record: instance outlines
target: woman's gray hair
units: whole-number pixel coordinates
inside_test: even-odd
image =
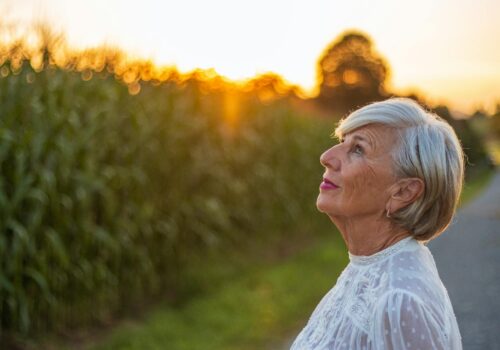
[[[340,139],[346,134],[368,124],[382,124],[395,129],[398,134],[398,144],[392,150],[395,173],[398,178],[416,177],[421,179],[424,183],[425,187],[423,194],[413,203],[391,214],[390,219],[401,227],[410,231],[417,240],[427,241],[439,235],[449,225],[458,203],[462,187],[464,172],[464,157],[462,148],[454,130],[449,124],[437,115],[427,111],[416,102],[407,98],[392,98],[387,100],[370,104],[353,112],[346,118],[341,120],[334,134]]]

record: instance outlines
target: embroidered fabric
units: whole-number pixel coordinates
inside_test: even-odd
[[[354,255],[348,252],[349,258],[352,263],[362,265],[368,265],[384,259],[398,251],[403,246],[410,240],[414,238],[408,237],[401,240],[381,251],[369,256],[364,256]]]
[[[448,294],[440,279],[431,253],[425,245],[412,238],[408,237],[377,253],[369,256],[358,256],[349,253],[350,262],[339,277],[336,284],[323,298],[315,309],[306,325],[294,341],[290,350],[325,350],[329,349],[374,350],[390,349],[412,350],[421,349],[462,350],[460,333]]]

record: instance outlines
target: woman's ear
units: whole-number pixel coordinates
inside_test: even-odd
[[[398,181],[394,186],[391,195],[389,212],[394,212],[407,206],[411,204],[423,194],[425,187],[423,181],[419,178],[405,178]]]

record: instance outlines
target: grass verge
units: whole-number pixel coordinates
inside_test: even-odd
[[[472,179],[465,181],[465,182],[461,196],[459,205],[464,206],[471,201],[484,190],[489,183],[495,173],[495,170],[490,168],[486,168],[475,175]]]
[[[338,237],[320,240],[305,251],[294,256],[287,261],[268,266],[264,263],[228,282],[213,289],[211,293],[197,298],[177,309],[166,306],[160,306],[143,320],[125,322],[114,330],[106,339],[87,349],[98,350],[125,349],[129,350],[156,349],[188,350],[198,349],[231,350],[278,349],[284,340],[299,327],[296,320],[304,320],[321,298],[333,285],[342,269],[348,261],[345,247]]]

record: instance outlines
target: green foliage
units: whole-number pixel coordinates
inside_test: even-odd
[[[434,112],[447,121],[455,130],[461,142],[466,158],[466,179],[472,178],[489,168],[493,168],[492,160],[488,154],[482,135],[475,131],[469,120],[463,119],[454,119],[446,106],[438,106],[434,108]]]
[[[4,76],[0,81],[0,316],[2,331],[28,335],[45,330],[62,330],[106,320],[149,299],[167,295],[178,301],[188,296],[190,285],[185,273],[191,259],[211,251],[222,253],[232,247],[244,247],[254,241],[282,240],[292,235],[310,234],[314,227],[315,199],[322,172],[318,157],[329,144],[332,125],[293,113],[286,100],[277,99],[264,106],[252,92],[204,91],[195,78],[184,82],[142,83],[140,94],[131,96],[126,86],[104,72],[87,81],[82,80],[80,74],[49,67],[38,73],[25,65],[12,73],[8,60],[1,69]],[[232,109],[227,107],[229,98],[237,100]]]
[[[496,107],[496,111],[490,117],[490,123],[492,130],[492,132],[496,138],[496,139],[500,139],[500,103],[497,103]]]
[[[496,172],[492,169],[488,168],[484,168],[479,171],[475,173],[473,178],[467,180],[464,184],[463,191],[462,191],[459,205],[463,207],[470,202],[482,192],[490,182]]]

